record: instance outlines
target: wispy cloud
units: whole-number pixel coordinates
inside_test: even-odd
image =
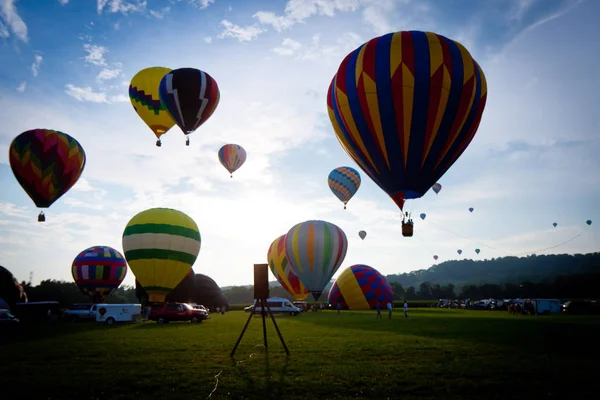
[[[157,11],[158,10],[150,10],[149,13],[153,16],[158,19],[163,19],[165,15],[169,13],[171,10],[171,8],[169,7],[165,7],[161,9]]]
[[[9,37],[9,31],[7,27],[22,41],[26,43],[28,42],[28,27],[18,13],[15,4],[15,0],[0,0],[0,36],[5,37]]]
[[[302,45],[301,43],[292,39],[286,38],[285,38],[280,46],[273,49],[274,52],[280,55],[288,56],[292,55],[303,46]]]
[[[88,63],[98,66],[107,66],[104,56],[108,51],[106,47],[98,45],[85,43],[83,47],[88,54],[84,56],[84,60]]]
[[[116,63],[111,67],[107,67],[103,68],[97,76],[97,79],[101,81],[112,80],[117,78],[121,75],[122,71],[122,64],[120,63]]]
[[[69,0],[58,0],[59,3],[64,6],[65,5],[69,3]]]
[[[16,91],[22,93],[26,90],[27,84],[26,80],[20,83],[20,84],[16,89]]]
[[[97,0],[97,10],[99,15],[105,10],[111,13],[121,13],[126,15],[130,13],[139,12],[145,11],[147,5],[147,1],[137,0],[131,2],[124,0]]]
[[[80,87],[76,86],[72,84],[66,84],[65,87],[65,93],[70,96],[81,102],[104,103],[125,102],[130,101],[128,97],[122,94],[116,95],[110,95],[105,92],[98,91],[94,91],[90,86]]]
[[[222,20],[221,25],[225,28],[223,32],[217,36],[222,39],[226,37],[231,37],[236,39],[240,42],[247,42],[257,38],[264,30],[257,25],[251,25],[244,27],[239,26],[234,24],[227,20]]]
[[[39,69],[43,59],[44,58],[40,55],[35,55],[33,64],[31,66],[31,70],[34,77],[37,77],[39,73]]]

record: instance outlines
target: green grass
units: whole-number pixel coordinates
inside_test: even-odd
[[[43,325],[5,337],[0,341],[0,376],[3,398],[52,399],[206,399],[216,386],[210,399],[343,399],[347,398],[402,399],[483,399],[594,398],[600,389],[600,380],[597,375],[600,344],[600,317],[569,316],[510,316],[506,313],[439,309],[415,309],[410,311],[411,319],[405,320],[400,312],[395,312],[393,319],[376,320],[374,312],[308,312],[296,317],[276,317],[291,354],[287,358],[271,322],[267,320],[269,352],[263,347],[261,318],[253,318],[233,360],[228,357],[249,314],[241,312],[214,315],[202,324],[176,323],[161,325],[151,322],[117,326],[89,323]]]

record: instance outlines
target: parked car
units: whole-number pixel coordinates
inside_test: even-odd
[[[157,322],[158,323],[167,323],[171,321],[189,321],[193,323],[199,323],[208,318],[208,314],[206,311],[199,309],[195,309],[188,304],[182,303],[157,303],[152,305],[149,319]]]
[[[63,319],[69,321],[96,320],[96,304],[86,304],[74,304],[68,309],[63,312]]]
[[[5,309],[0,309],[0,325],[16,325],[20,322],[19,319],[14,316],[9,310]]]
[[[287,314],[295,316],[299,314],[302,310],[294,305],[288,300],[284,298],[275,297],[267,299],[267,305],[273,314],[278,313],[283,314]],[[247,312],[262,313],[262,308],[260,305],[256,306],[256,299],[254,304],[243,309]],[[264,310],[267,311],[267,309]]]
[[[198,309],[203,310],[208,314],[210,314],[209,309],[207,309],[204,305],[192,304],[191,305],[194,309]]]

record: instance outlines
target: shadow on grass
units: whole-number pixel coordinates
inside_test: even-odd
[[[82,322],[74,323],[62,322],[40,323],[27,323],[16,326],[4,327],[0,330],[0,346],[12,342],[17,342],[53,338],[68,335],[74,335],[82,332],[97,331],[101,331],[107,329],[118,329],[122,324],[110,326],[103,324],[92,322]]]

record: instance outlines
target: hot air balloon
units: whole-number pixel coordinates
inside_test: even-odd
[[[591,225],[592,223],[592,221],[591,220],[587,220],[586,223],[587,225]]]
[[[478,255],[480,253],[480,249],[475,249],[475,251]]]
[[[462,250],[460,249],[458,249],[457,252],[459,255],[462,254]]]
[[[138,115],[157,137],[156,146],[161,147],[161,142],[160,137],[175,125],[175,121],[161,103],[159,95],[159,86],[162,79],[172,69],[163,67],[152,67],[143,69],[136,73],[132,79],[129,88],[129,98],[134,109]]]
[[[554,227],[557,227],[557,223],[555,221],[553,224]]]
[[[285,236],[285,254],[289,263],[308,291],[312,293],[314,300],[318,301],[323,289],[329,282],[343,261],[346,255],[348,244],[346,235],[340,228],[329,222],[317,220],[313,220],[300,223],[292,227]]]
[[[340,304],[341,308],[353,310],[367,310],[376,308],[378,302],[381,302],[381,308],[386,307],[388,303],[393,301],[393,290],[384,277],[375,269],[369,266],[358,264],[347,268],[340,274],[330,291],[328,299],[328,303],[334,305]]]
[[[436,193],[436,196],[440,191],[442,187],[442,185],[438,183],[436,183],[432,186],[432,190]]]
[[[346,204],[353,196],[357,191],[360,186],[361,182],[360,174],[354,169],[350,167],[338,167],[331,171],[328,177],[328,184],[331,190],[338,199],[344,203],[344,209],[346,209]]]
[[[416,31],[402,31],[384,35],[370,40],[346,56],[332,80],[327,96],[329,116],[339,142],[346,152],[394,201],[401,210],[406,199],[421,198],[455,162],[471,142],[478,128],[487,98],[487,85],[482,69],[461,44],[435,33]]]
[[[269,267],[274,276],[284,289],[294,297],[297,301],[304,301],[308,296],[310,294],[298,277],[287,259],[285,253],[285,235],[282,235],[273,241],[268,250],[267,258]]]
[[[13,275],[10,271],[2,266],[0,266],[0,303],[5,302],[9,309],[11,309],[19,302],[28,302],[28,299],[23,287]]]
[[[77,287],[95,303],[103,303],[107,297],[119,287],[126,275],[127,271],[127,264],[122,254],[113,248],[106,246],[94,246],[80,252],[72,263],[72,275]]]
[[[475,210],[474,209],[473,207],[470,207],[469,210],[471,213]]]
[[[193,132],[209,119],[214,112],[220,100],[220,94],[218,86],[215,80],[207,72],[192,68],[180,68],[168,72],[162,79],[159,86],[159,96],[161,103],[178,125],[186,136],[186,145],[189,145],[189,139],[188,135]]]
[[[426,214],[425,213],[421,213],[420,216],[420,217],[423,221],[426,217]]]
[[[367,234],[366,231],[362,230],[358,232],[358,234],[361,239],[364,240]]]
[[[71,188],[78,180],[84,169],[86,161],[85,151],[77,140],[65,133],[47,129],[33,129],[22,133],[12,140],[9,151],[9,159],[12,170],[17,180],[38,208],[48,208]],[[45,221],[43,210],[38,217],[39,222]]]
[[[241,167],[244,163],[246,159],[247,154],[243,147],[235,144],[226,144],[219,149],[218,155],[220,163],[230,172],[230,177],[232,177],[232,173]]]
[[[197,225],[193,219],[180,211],[166,208],[152,208],[139,213],[130,220],[123,233],[123,247],[126,259],[136,278],[148,293],[150,302],[164,302],[166,297],[182,280],[189,272],[199,253],[201,245],[201,236]]]
[[[438,260],[439,256],[438,258],[438,255],[435,255],[433,256],[434,260]]]

